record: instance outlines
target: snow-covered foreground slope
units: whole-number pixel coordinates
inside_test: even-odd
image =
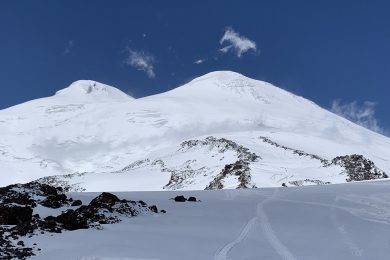
[[[281,186],[284,182],[287,186],[313,184],[336,183],[367,178],[351,178],[346,167],[346,158],[335,160],[337,156],[357,154],[364,157],[354,157],[355,169],[360,164],[369,165],[370,178],[382,178],[386,176],[384,172],[390,172],[390,139],[361,127],[323,109],[312,102],[264,82],[253,80],[234,72],[212,72],[168,92],[144,98],[134,99],[114,88],[92,81],[79,81],[49,97],[32,101],[0,111],[0,185],[29,181],[46,176],[61,175],[55,177],[45,178],[40,181],[63,186],[75,190],[93,191],[112,190],[118,191],[147,190],[202,189]]]
[[[390,247],[390,182],[385,181],[334,185],[288,188],[275,188],[236,190],[200,191],[132,192],[115,193],[120,197],[135,200],[141,200],[167,210],[167,214],[162,214],[134,217],[113,225],[103,225],[102,231],[96,229],[68,231],[58,234],[47,233],[24,239],[27,246],[37,242],[37,247],[42,248],[33,259],[81,259],[85,260],[144,259],[213,259],[217,260],[230,259],[388,259]],[[180,194],[187,196],[195,195],[202,202],[175,202],[169,199]],[[80,198],[87,204],[97,194],[89,193],[72,193],[73,198]]]

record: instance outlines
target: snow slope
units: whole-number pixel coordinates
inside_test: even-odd
[[[131,218],[114,225],[104,225],[102,230],[90,229],[64,232],[60,234],[38,234],[24,240],[27,247],[37,243],[37,247],[42,248],[33,259],[81,259],[86,260],[149,259],[213,259],[217,260],[234,259],[388,259],[390,223],[390,181],[377,181],[324,186],[285,188],[244,189],[236,190],[202,191],[130,192],[117,193],[118,197],[136,200],[142,200],[167,210],[167,214],[160,214]],[[181,194],[188,196],[195,195],[201,202],[187,202],[183,203],[173,202],[170,198]],[[82,199],[86,204],[97,194],[89,193],[72,193],[72,197]]]
[[[43,179],[42,181],[67,187],[73,190],[97,191],[106,190],[122,191],[137,190],[192,189],[281,186],[281,184],[298,185],[346,182],[348,177],[343,167],[335,164],[325,166],[323,160],[331,161],[335,156],[359,154],[372,161],[381,171],[390,172],[390,139],[359,126],[320,107],[308,100],[290,93],[265,82],[254,80],[233,72],[220,71],[207,74],[168,92],[143,98],[133,99],[117,89],[92,81],[77,81],[65,89],[58,91],[54,96],[35,100],[0,111],[0,185],[28,181],[46,176],[62,175]],[[303,151],[305,155],[299,155],[296,151]],[[250,154],[257,158],[246,158]]]

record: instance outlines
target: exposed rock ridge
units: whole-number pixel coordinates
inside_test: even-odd
[[[366,158],[362,155],[357,154],[338,156],[330,160],[324,158],[314,154],[304,152],[304,151],[291,148],[277,143],[266,137],[259,137],[262,141],[278,148],[290,151],[294,154],[311,158],[312,159],[318,160],[322,163],[323,167],[329,167],[333,165],[337,165],[345,169],[339,174],[346,174],[347,177],[346,182],[377,179],[388,178],[387,174],[376,166],[375,166],[374,162]],[[324,182],[317,180],[312,180],[307,179],[303,180],[293,181],[289,182],[289,183],[296,186],[300,186],[304,183],[326,184],[330,184],[330,182]]]
[[[308,157],[312,159],[319,160],[323,165],[327,165],[329,162],[328,160],[321,157],[317,155],[304,152],[305,151],[295,149],[282,145],[279,144],[266,137],[260,136],[259,138],[264,142],[276,147],[279,148],[290,151],[294,154],[298,155],[299,156],[303,156]]]
[[[182,149],[188,149],[195,146],[200,145],[207,145],[218,148],[220,152],[224,152],[228,150],[232,150],[236,152],[238,159],[237,161],[231,164],[227,164],[222,170],[210,183],[206,188],[206,190],[215,189],[222,189],[224,186],[223,182],[226,177],[231,176],[238,176],[239,185],[235,188],[252,188],[257,187],[251,182],[250,166],[249,168],[251,162],[254,162],[262,158],[254,153],[253,153],[247,148],[233,141],[223,138],[218,139],[214,137],[210,136],[203,140],[192,140],[186,141],[182,143]]]

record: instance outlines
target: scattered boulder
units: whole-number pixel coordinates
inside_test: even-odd
[[[149,207],[150,210],[155,213],[158,213],[158,210],[156,205],[153,205]]]
[[[177,195],[174,199],[175,202],[184,202],[188,200],[182,195],[178,196]]]
[[[197,201],[196,197],[191,196],[191,197],[188,198],[188,201],[191,202],[196,202]]]
[[[187,202],[185,201],[194,202],[200,201],[195,198],[197,197],[192,196],[191,195],[188,199],[182,195],[178,195],[180,196],[176,196],[176,197],[172,199],[176,202]]]

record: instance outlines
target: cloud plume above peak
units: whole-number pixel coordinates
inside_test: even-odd
[[[251,50],[256,52],[257,51],[257,47],[255,42],[251,40],[246,37],[241,35],[237,32],[232,29],[233,28],[227,27],[224,34],[220,40],[220,46],[226,43],[229,44],[225,46],[220,49],[221,52],[226,53],[230,51],[234,52],[237,57],[241,59],[242,55]]]
[[[126,48],[126,52],[127,56],[124,61],[125,64],[130,66],[140,71],[144,71],[150,79],[155,77],[154,67],[155,59],[152,55],[147,53],[143,51],[140,51],[134,50],[130,48]]]

